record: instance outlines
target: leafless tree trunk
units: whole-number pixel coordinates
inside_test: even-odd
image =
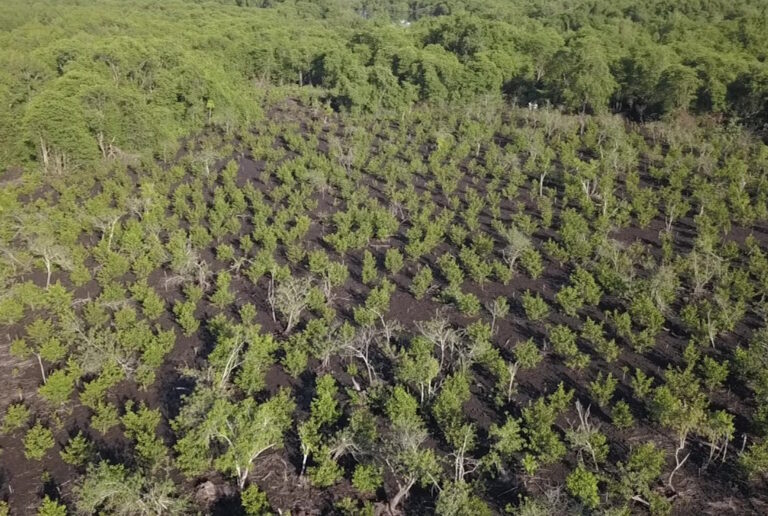
[[[43,363],[41,357],[39,353],[36,353],[35,355],[38,361],[42,377],[43,383],[43,384],[47,384],[47,379]]]
[[[675,456],[676,466],[670,474],[668,480],[668,487],[674,491],[673,482],[673,477],[677,472],[685,463],[690,456],[690,452],[681,460],[679,456],[680,452],[684,450],[687,436],[683,435],[685,436],[681,436],[679,445],[675,452]]]
[[[393,515],[399,514],[398,507],[403,499],[405,498],[417,480],[415,478],[411,478],[404,484],[398,484],[399,489],[395,495],[390,501],[388,507],[390,514]]]

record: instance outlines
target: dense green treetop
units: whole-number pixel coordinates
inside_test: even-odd
[[[680,109],[727,114],[753,126],[765,122],[768,90],[768,13],[752,2],[636,2],[481,1],[307,1],[223,0],[218,2],[150,1],[63,2],[11,0],[0,5],[0,97],[7,108],[0,117],[0,169],[38,159],[51,171],[89,163],[100,154],[167,153],[176,139],[209,123],[228,130],[253,123],[260,115],[258,100],[273,86],[320,87],[319,95],[337,108],[357,110],[403,109],[417,101],[466,101],[479,94],[503,95],[520,102],[552,103],[576,111],[621,110],[639,118],[656,117]]]

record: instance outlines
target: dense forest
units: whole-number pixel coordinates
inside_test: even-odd
[[[367,515],[767,514],[768,504],[768,6],[760,2],[711,0],[446,0],[5,0],[0,5],[0,319],[0,515]]]

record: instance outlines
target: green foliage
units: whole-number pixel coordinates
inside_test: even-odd
[[[83,388],[79,395],[81,403],[87,407],[95,410],[98,404],[105,400],[108,389],[115,385],[125,378],[125,372],[115,363],[110,361],[106,363],[99,376],[84,384]]]
[[[161,513],[176,516],[187,514],[190,509],[189,500],[178,494],[173,482],[169,478],[130,471],[123,464],[113,465],[105,461],[90,465],[84,478],[74,489],[75,506],[79,512],[91,514],[102,512],[112,514],[124,514],[134,512],[137,507],[145,507],[147,511],[157,514]]]
[[[566,488],[570,494],[576,498],[588,508],[593,509],[597,508],[600,503],[598,480],[597,476],[580,465],[568,475],[566,479]]]
[[[383,484],[382,471],[374,465],[368,464],[357,464],[354,470],[352,478],[352,484],[359,492],[367,494],[372,494]]]
[[[22,403],[15,403],[8,406],[3,417],[2,432],[4,434],[9,434],[17,430],[24,428],[28,423],[31,417],[31,413],[27,406]]]
[[[659,450],[653,442],[647,442],[639,445],[632,450],[626,463],[618,463],[618,472],[616,476],[617,480],[610,486],[610,492],[624,503],[636,495],[648,500],[653,500],[660,495],[654,493],[653,488],[665,465],[665,455],[663,450]]]
[[[739,463],[742,468],[748,477],[754,479],[758,478],[768,472],[768,441],[764,440],[753,444],[747,449],[745,453],[740,456]]]
[[[338,403],[335,398],[338,393],[338,389],[335,379],[330,375],[326,374],[318,379],[316,385],[316,396],[312,401],[310,406],[311,416],[318,426],[327,425],[333,425],[341,414],[338,407]]]
[[[226,271],[221,271],[217,277],[216,282],[216,289],[210,298],[211,301],[217,308],[222,309],[235,301],[235,294],[230,290],[231,286],[231,275]]]
[[[307,350],[299,346],[292,346],[286,350],[285,355],[282,360],[282,364],[286,370],[292,377],[297,378],[306,370],[309,358]]]
[[[619,3],[395,1],[320,2],[225,0],[210,2],[64,2],[7,0],[0,8],[0,64],[0,323],[8,336],[8,389],[3,429],[51,466],[42,420],[58,432],[85,423],[60,453],[75,471],[66,500],[78,514],[187,514],[206,509],[186,502],[174,470],[193,478],[225,475],[240,487],[245,512],[271,511],[253,483],[260,456],[287,445],[287,455],[304,457],[300,475],[319,489],[350,480],[361,497],[311,509],[349,513],[402,512],[430,506],[438,514],[485,514],[497,501],[487,475],[504,484],[520,471],[545,486],[570,449],[580,465],[565,484],[587,511],[596,511],[595,490],[611,514],[645,507],[654,514],[680,508],[660,493],[664,454],[634,442],[619,465],[602,465],[622,434],[647,416],[660,426],[656,442],[676,438],[675,464],[707,466],[713,480],[738,427],[750,446],[737,458],[749,476],[764,475],[768,396],[766,330],[757,328],[768,312],[768,258],[764,249],[768,159],[759,131],[766,123],[765,18],[751,2]],[[540,392],[560,372],[560,361],[579,392],[590,394],[614,428],[603,430],[563,386],[548,398]],[[133,459],[124,465],[99,462],[85,435],[122,433]],[[579,510],[573,500],[544,494],[512,510],[564,515]],[[141,390],[183,399],[169,437],[160,411]],[[709,405],[725,392],[753,412],[736,415]],[[671,366],[662,374],[642,357],[658,343]],[[402,272],[412,277],[410,302],[395,294]],[[308,387],[294,415],[287,383]],[[641,410],[618,398],[619,381],[645,405]],[[441,312],[433,321],[413,322],[434,307],[439,282]],[[402,506],[412,488],[420,485],[423,505]],[[28,401],[30,377],[43,405]],[[546,350],[555,369],[538,370]],[[489,429],[488,410],[504,415]],[[638,369],[608,367],[620,358]],[[348,282],[350,271],[361,272],[362,284]],[[689,336],[694,344],[675,357]],[[176,324],[186,336],[176,345]]]
[[[729,364],[727,360],[721,363],[714,359],[706,355],[702,360],[700,368],[703,378],[703,382],[706,388],[711,391],[721,387],[727,378],[729,373]]]
[[[609,363],[614,362],[618,357],[620,351],[614,339],[609,340],[605,337],[603,327],[603,322],[596,322],[588,316],[581,328],[580,337],[592,345],[604,360]]]
[[[467,514],[471,514],[481,516],[490,516],[492,513],[490,509],[482,499],[476,495],[471,485],[463,481],[457,482],[450,482],[444,485],[438,497],[435,509],[436,514],[443,516],[457,516]]]
[[[536,367],[541,361],[543,357],[539,348],[531,338],[527,340],[519,343],[514,347],[514,354],[517,364],[524,369],[531,369]]]
[[[642,295],[634,298],[630,308],[630,313],[635,323],[646,329],[652,334],[656,334],[661,328],[664,322],[664,316],[656,306],[650,296],[646,295]]]
[[[404,264],[404,260],[402,255],[397,248],[391,248],[386,251],[385,257],[384,264],[387,271],[392,274],[397,274],[402,268]]]
[[[395,286],[388,279],[383,279],[379,286],[370,290],[366,299],[364,307],[355,307],[354,312],[354,318],[357,323],[363,326],[371,326],[381,318],[389,311],[390,300],[391,294],[395,291]]]
[[[38,388],[38,392],[43,398],[54,406],[58,406],[62,405],[69,400],[74,389],[74,385],[75,379],[73,374],[69,371],[61,369],[49,374],[46,383]]]
[[[580,351],[576,343],[576,334],[568,327],[564,325],[557,325],[550,329],[549,336],[553,351],[566,360],[566,366],[576,369],[582,369],[588,365],[590,360],[589,355]]]
[[[99,401],[94,410],[90,423],[92,427],[102,434],[106,434],[108,431],[119,423],[119,416],[117,407],[111,403]]]
[[[602,372],[599,372],[595,380],[588,385],[592,394],[597,400],[600,406],[604,407],[608,406],[618,384],[618,380],[609,372],[607,376],[604,376]]]
[[[523,268],[530,277],[530,278],[535,280],[539,278],[543,272],[544,267],[540,253],[536,249],[531,247],[524,250],[520,256],[520,263]]]
[[[491,466],[495,467],[501,471],[505,471],[505,465],[509,463],[516,454],[524,449],[526,442],[523,437],[520,422],[516,419],[512,418],[508,418],[502,426],[492,425],[488,433],[492,440],[491,450],[484,460]]]
[[[581,261],[587,259],[592,252],[592,242],[590,242],[588,237],[590,233],[589,224],[583,215],[574,209],[570,208],[562,212],[561,217],[560,237],[562,245],[570,258]]]
[[[242,324],[249,326],[254,324],[257,313],[255,306],[251,303],[244,303],[239,309],[239,313]]]
[[[173,310],[179,324],[183,331],[184,335],[189,336],[193,335],[199,328],[200,324],[194,313],[196,309],[196,302],[190,300],[182,302],[178,302],[174,305]]]
[[[583,299],[582,295],[578,290],[578,289],[572,286],[565,286],[557,293],[556,298],[557,301],[560,305],[565,313],[570,316],[576,316],[577,312],[583,305]]]
[[[269,513],[270,506],[266,494],[255,485],[250,485],[241,492],[241,504],[246,515],[251,516],[260,516]]]
[[[565,446],[553,427],[558,414],[566,408],[573,396],[573,391],[566,391],[561,383],[556,391],[545,398],[539,398],[523,409],[522,414],[523,430],[527,440],[526,448],[527,452],[523,459],[523,464],[529,474],[536,470],[540,464],[550,464],[560,459],[566,452]]]
[[[532,321],[535,322],[541,321],[547,317],[549,313],[549,307],[544,299],[537,294],[533,294],[529,291],[527,289],[520,299],[527,318]]]
[[[631,385],[635,395],[638,399],[643,400],[650,394],[653,382],[653,378],[648,376],[641,369],[635,369],[635,373],[631,380]]]
[[[422,266],[414,276],[411,283],[410,288],[411,292],[417,300],[421,300],[428,291],[432,287],[433,281],[432,271],[430,267],[426,266]]]
[[[458,287],[450,287],[444,291],[444,296],[454,302],[461,313],[468,316],[475,316],[480,312],[481,306],[480,300],[475,294],[462,292]]]
[[[235,250],[231,245],[227,244],[221,244],[216,247],[216,258],[220,261],[227,263],[234,261],[235,257]]]
[[[432,413],[436,421],[442,430],[447,440],[452,446],[457,447],[461,445],[457,438],[461,433],[461,427],[464,420],[464,415],[463,404],[470,399],[469,382],[465,375],[461,374],[456,374],[447,378],[444,382],[432,406]]]
[[[594,306],[598,305],[602,296],[602,290],[597,283],[592,274],[579,266],[573,273],[570,278],[571,284],[577,291],[588,305]]]
[[[254,394],[262,390],[266,384],[266,374],[274,362],[274,355],[278,348],[278,344],[271,335],[260,333],[254,329],[254,331],[247,331],[248,346],[242,355],[240,367],[235,378],[235,384],[241,389],[248,394]]]
[[[141,280],[131,286],[131,291],[135,299],[141,303],[144,315],[151,321],[157,320],[165,311],[165,303],[160,296],[156,293],[154,289],[147,284],[145,280]]]
[[[612,421],[615,426],[620,429],[626,429],[631,428],[634,424],[634,418],[628,404],[623,401],[618,401],[614,406],[611,412]]]
[[[433,388],[433,383],[440,371],[440,363],[433,355],[433,345],[428,339],[421,337],[415,337],[411,342],[410,347],[406,350],[402,350],[399,357],[396,373],[398,380],[419,391],[421,401],[424,401],[426,397],[432,394]]]
[[[463,246],[460,251],[459,256],[463,266],[467,271],[472,280],[480,285],[484,284],[492,273],[492,264],[484,259],[472,248]]]
[[[150,410],[143,403],[135,411],[133,402],[129,401],[125,406],[126,412],[121,418],[126,436],[134,442],[136,446],[135,450],[138,461],[152,468],[157,467],[166,456],[167,450],[162,440],[156,435],[157,429],[161,422],[162,418],[159,410]]]
[[[39,421],[27,431],[24,440],[24,454],[27,459],[40,461],[55,444],[52,431],[48,428],[43,426]]]
[[[387,402],[386,409],[388,416],[395,427],[420,427],[424,424],[418,413],[418,402],[403,388],[399,386],[395,386],[392,395]]]
[[[327,488],[337,483],[343,476],[343,470],[339,464],[331,457],[330,450],[326,447],[322,447],[318,454],[317,463],[313,466],[309,468],[309,476],[313,486],[320,488]]]
[[[78,434],[69,440],[69,441],[60,453],[62,460],[66,463],[76,467],[82,467],[89,463],[96,452],[93,445],[80,431]]]
[[[373,255],[370,251],[366,250],[363,255],[362,264],[362,282],[367,285],[371,285],[375,284],[378,278],[378,270],[375,257]]]
[[[445,253],[439,257],[437,262],[443,276],[450,286],[458,289],[464,280],[464,274],[461,268],[458,264],[454,256],[448,253]]]
[[[245,485],[254,462],[265,451],[282,446],[284,433],[290,425],[294,404],[287,391],[281,391],[263,403],[258,403],[251,397],[235,403],[223,398],[213,399],[210,393],[203,390],[195,394],[201,399],[191,398],[173,423],[177,432],[183,432],[175,447],[179,455],[177,462],[181,470],[188,475],[200,474],[212,466],[218,471],[235,477],[241,490]],[[201,402],[208,406],[208,410],[202,413],[198,412]]]
[[[690,433],[698,431],[705,420],[707,400],[701,391],[698,379],[692,373],[692,364],[684,370],[670,369],[666,370],[667,383],[655,388],[653,395],[649,403],[651,414],[661,425],[675,431],[682,444]]]
[[[46,495],[43,500],[42,505],[38,508],[37,515],[40,516],[67,516],[67,511],[66,506],[56,501],[51,499]]]

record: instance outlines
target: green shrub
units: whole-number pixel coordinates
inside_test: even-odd
[[[196,332],[200,326],[200,322],[196,317],[194,313],[196,309],[196,303],[192,301],[187,301],[183,302],[177,302],[174,306],[173,310],[177,321],[183,331],[185,336],[190,336]]]
[[[230,289],[232,279],[230,273],[226,271],[221,271],[217,277],[216,282],[216,291],[211,295],[210,300],[217,308],[222,309],[235,301],[235,294]]]
[[[29,410],[21,401],[8,406],[3,417],[2,433],[8,434],[25,427],[29,422],[31,415]]]
[[[531,369],[536,367],[540,363],[543,358],[541,352],[538,347],[532,339],[527,340],[519,343],[515,346],[514,351],[515,358],[520,367],[524,369]]]
[[[437,262],[443,276],[451,286],[460,286],[464,280],[464,274],[461,268],[458,264],[454,256],[449,253],[445,253],[438,258]]]
[[[578,310],[582,308],[583,304],[583,298],[578,289],[572,286],[565,286],[556,294],[556,299],[566,314],[573,317],[577,315]]]
[[[62,405],[69,400],[74,389],[75,378],[71,373],[65,370],[56,370],[49,375],[45,384],[38,388],[38,392],[43,398],[54,406],[58,406]]]
[[[526,290],[521,299],[523,309],[527,317],[530,321],[537,322],[546,318],[549,313],[549,307],[544,299],[537,294],[533,294],[528,290]]]
[[[38,422],[28,430],[24,438],[24,454],[27,459],[41,461],[45,455],[55,444],[53,434],[49,429]]]
[[[596,379],[588,385],[592,394],[596,399],[601,407],[606,407],[609,403],[613,395],[618,384],[618,380],[609,372],[607,376],[604,376],[602,372],[599,372]]]
[[[623,401],[618,401],[614,406],[611,412],[612,423],[619,429],[626,429],[631,428],[634,424],[634,418],[628,404]]]
[[[76,436],[70,439],[68,443],[60,453],[62,460],[66,463],[76,467],[81,467],[86,465],[94,455],[94,447],[80,431]]]
[[[246,515],[249,516],[260,516],[269,514],[270,505],[267,499],[266,493],[262,492],[257,486],[252,484],[245,488],[241,493],[241,504]]]
[[[403,256],[397,248],[391,248],[386,251],[384,265],[388,272],[392,274],[397,274],[402,268],[404,264],[404,260]]]
[[[358,464],[355,468],[352,479],[352,484],[359,492],[366,494],[373,494],[383,483],[383,479],[381,469],[371,464]]]
[[[63,505],[45,495],[42,503],[37,512],[37,516],[67,516],[67,511],[66,506]]]
[[[600,503],[598,481],[598,477],[580,465],[575,470],[570,473],[566,479],[566,487],[569,493],[590,509],[594,509],[598,507]]]
[[[421,300],[431,287],[433,282],[433,277],[431,268],[428,266],[422,266],[414,276],[411,283],[410,288],[411,292],[417,300]]]
[[[531,247],[524,250],[521,255],[519,260],[522,267],[528,274],[531,278],[535,280],[539,278],[543,272],[544,268],[540,253],[535,249]]]
[[[375,284],[378,278],[378,270],[375,257],[373,255],[370,251],[366,250],[363,255],[362,266],[362,282],[367,285],[371,285]]]

